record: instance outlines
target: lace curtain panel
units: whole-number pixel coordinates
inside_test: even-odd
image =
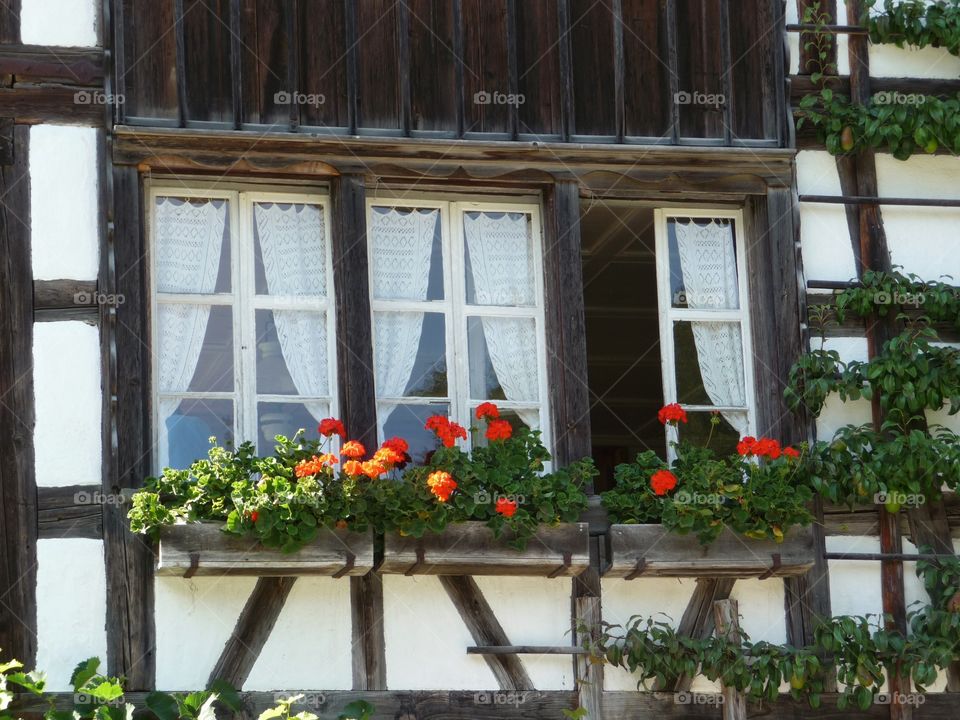
[[[534,304],[533,264],[531,259],[527,215],[520,213],[491,214],[487,213],[467,213],[464,217],[464,231],[476,303],[482,305],[521,306]],[[535,320],[528,318],[500,317],[482,317],[482,325],[488,353],[499,383],[509,401],[539,403],[539,377]],[[531,428],[539,428],[539,412],[532,410],[517,410],[520,419]]]
[[[369,229],[372,249],[373,290],[375,299],[427,300],[432,250],[440,216],[439,210],[400,210],[396,208],[374,208]],[[386,311],[374,313],[374,333],[377,397],[402,398],[410,381],[422,337],[424,313]],[[378,423],[381,436],[390,416],[398,403],[380,400],[378,404]]]
[[[206,294],[214,292],[220,263],[227,206],[225,201],[190,201],[164,197],[158,199],[155,207],[156,237],[156,275],[158,291],[162,293]],[[158,385],[161,394],[181,393],[187,391],[194,376],[206,333],[211,307],[202,305],[161,303],[158,307]],[[159,403],[159,425],[163,432],[168,432],[172,417],[181,401],[176,398],[162,398]],[[168,442],[161,441],[161,466],[168,464]]]
[[[263,262],[268,294],[272,296],[304,296],[325,297],[327,292],[325,228],[322,210],[319,206],[298,204],[284,205],[259,203],[254,206],[254,216]],[[329,396],[327,312],[273,309],[272,313],[283,358],[298,395],[310,397]],[[304,406],[318,422],[327,413],[327,401],[305,401]]]
[[[734,309],[738,307],[738,290],[734,234],[731,223],[712,220],[704,226],[692,221],[683,222],[678,220],[674,225],[687,304],[690,309]],[[700,372],[705,390],[712,404],[719,406],[745,406],[744,361],[740,323],[702,322],[691,322]],[[746,417],[742,415],[725,412],[723,416],[737,432],[743,435],[747,430]]]

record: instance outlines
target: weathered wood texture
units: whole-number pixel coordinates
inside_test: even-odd
[[[472,521],[450,525],[440,533],[430,533],[418,538],[391,533],[385,535],[383,560],[376,570],[381,573],[416,575],[465,575],[570,576],[580,575],[589,565],[589,532],[587,523],[563,524],[556,527],[541,526],[522,551],[506,544],[511,538],[507,534],[498,540],[484,522]]]
[[[209,677],[208,684],[216,680],[223,680],[238,688],[242,687],[269,637],[296,579],[295,577],[262,577],[258,581],[247,601],[238,619],[235,627]]]
[[[573,579],[571,590],[571,614],[572,622],[571,631],[574,644],[582,648],[588,638],[595,644],[599,641],[602,619],[602,588],[599,569],[604,565],[605,545],[602,537],[592,536],[590,540],[590,567]],[[580,705],[592,716],[601,717],[602,697],[604,681],[604,668],[602,664],[591,662],[587,656],[579,655],[573,658],[574,676]]]
[[[20,43],[20,18],[21,0],[8,0],[0,6],[0,43],[10,43],[15,44]]]
[[[33,124],[56,122],[64,123],[83,124],[96,127],[102,126],[105,116],[103,104],[92,99],[98,94],[102,97],[103,91],[102,86],[82,86],[47,83],[31,83],[18,83],[15,87],[0,87],[0,107],[7,116],[15,117],[18,123]]]
[[[357,690],[386,690],[386,658],[385,649],[383,589],[381,577],[374,572],[361,577],[350,578],[352,631],[352,666],[353,688]]]
[[[103,515],[100,501],[102,494],[101,486],[74,485],[59,487],[37,487],[38,539],[77,538],[101,539],[103,535]]]
[[[510,641],[474,579],[464,575],[459,576],[444,576],[440,578],[441,583],[477,645],[509,645]],[[533,690],[534,686],[519,657],[515,655],[484,655],[484,659],[503,690]]]
[[[65,84],[96,87],[102,84],[104,69],[104,54],[102,49],[94,49],[11,44],[0,44],[0,76],[12,76],[15,82],[57,82]]]
[[[766,575],[781,577],[804,574],[813,566],[815,546],[812,531],[808,528],[790,528],[783,543],[748,539],[726,528],[714,542],[706,546],[701,545],[695,535],[676,535],[667,531],[660,525],[615,525],[610,530],[611,562],[604,577],[639,577],[643,576],[666,577],[758,577]],[[779,554],[779,567],[775,560]]]
[[[373,567],[373,538],[371,533],[355,533],[344,530],[320,529],[317,538],[294,553],[285,553],[276,548],[264,547],[253,538],[229,535],[221,531],[219,523],[193,523],[169,527],[162,530],[157,557],[157,574],[177,576],[222,576],[227,575],[273,577],[308,575],[357,576],[366,574]]]
[[[714,604],[719,601],[728,599],[732,590],[735,578],[697,578],[696,587],[686,607],[677,630],[679,635],[702,640],[709,638],[713,633],[715,627],[714,614]],[[690,690],[694,677],[683,674],[675,683],[673,688],[674,692],[682,692]]]
[[[100,297],[96,281],[62,280],[34,281],[34,317],[37,322],[72,320],[80,321],[90,324],[97,324],[99,320],[99,301],[108,299]]]
[[[0,531],[0,645],[7,658],[16,657],[31,667],[36,658],[37,611],[36,606],[36,552],[37,520],[34,448],[35,407],[34,403],[32,273],[30,221],[29,128],[8,126],[6,130],[12,133],[13,163],[0,165],[0,338],[0,432]]]
[[[718,637],[723,637],[734,642],[740,642],[738,605],[735,600],[726,599],[717,601],[714,605],[714,620]],[[723,701],[722,714],[723,720],[746,720],[747,716],[745,698],[735,687],[724,686],[722,692]]]

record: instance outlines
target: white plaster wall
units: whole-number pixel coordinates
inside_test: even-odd
[[[98,329],[80,322],[37,323],[34,327],[34,346],[33,350],[36,416],[35,434],[36,474],[38,486],[54,486],[101,483],[101,380],[99,334]]]
[[[870,44],[869,46],[869,58],[870,72],[872,77],[929,78],[954,79],[960,75],[960,58],[953,56],[945,49],[929,47],[920,49],[907,47],[899,48],[893,44]]]
[[[256,578],[236,577],[197,577],[189,579],[170,577],[156,577],[155,582],[155,617],[157,642],[156,657],[157,688],[164,690],[193,690],[204,688],[225,644],[232,632],[245,603],[256,583]]]
[[[95,280],[98,272],[98,204],[97,179],[96,130],[89,128],[49,125],[38,125],[31,128],[30,146],[31,202],[31,229],[34,278],[39,279],[61,279]]]
[[[47,688],[53,691],[70,690],[69,680],[74,668],[80,661],[93,656],[99,657],[106,670],[106,591],[103,541],[90,539],[40,539],[37,544],[37,616],[38,638],[37,667],[47,673]]]
[[[23,43],[30,44],[60,46],[94,46],[98,44],[97,26],[98,18],[96,0],[22,0],[21,21],[21,34]]]
[[[842,205],[801,203],[801,244],[804,272],[807,280],[828,280],[847,281],[856,276],[855,262],[844,209]],[[839,178],[834,157],[825,151],[800,151],[797,156],[798,189],[800,194],[841,195]]]
[[[828,564],[830,575],[830,586],[831,608],[834,616],[849,615],[882,614],[880,563],[873,561],[847,560],[829,560]],[[833,553],[880,553],[879,538],[872,536],[827,536],[826,541],[826,551]]]
[[[296,580],[278,619],[244,686],[244,690],[267,690],[350,689],[352,685],[352,641],[349,579],[300,577]]]

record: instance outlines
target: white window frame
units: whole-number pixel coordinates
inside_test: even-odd
[[[463,196],[455,196],[445,199],[436,195],[398,198],[388,193],[368,196],[366,206],[367,228],[372,227],[373,207],[439,209],[445,299],[420,301],[375,299],[372,239],[368,230],[368,261],[371,328],[375,328],[373,313],[380,311],[408,311],[428,313],[442,312],[445,317],[445,341],[448,395],[444,398],[416,397],[381,397],[375,388],[376,402],[386,401],[409,405],[440,406],[449,404],[451,418],[466,427],[477,424],[470,409],[486,400],[470,397],[467,318],[487,316],[532,318],[536,323],[539,393],[539,403],[499,400],[493,401],[500,409],[507,410],[539,405],[541,437],[545,446],[551,448],[550,404],[545,336],[545,309],[541,205],[536,201],[520,202],[467,199]],[[529,215],[532,241],[535,305],[522,307],[467,305],[466,298],[464,235],[462,217],[467,212],[506,213],[524,213]],[[372,335],[374,359],[376,355],[375,331]]]
[[[746,262],[746,250],[742,210],[672,207],[655,209],[657,284],[658,288],[659,318],[664,404],[678,403],[676,355],[673,328],[677,321],[706,321],[740,323],[744,362],[743,366],[746,407],[681,404],[684,409],[693,412],[709,412],[715,410],[745,412],[747,419],[747,434],[756,434],[756,410],[752,342],[749,303],[749,289]],[[733,219],[738,287],[738,309],[693,310],[672,307],[668,221],[675,218],[710,219]],[[665,427],[668,458],[672,461],[677,456],[673,444],[678,441],[678,429],[667,423]]]
[[[204,400],[229,400],[233,402],[234,446],[246,441],[257,443],[259,434],[257,402],[290,402],[315,400],[328,403],[332,417],[338,415],[335,296],[331,241],[331,207],[329,194],[321,190],[310,192],[282,190],[282,186],[239,185],[234,189],[219,189],[199,181],[194,184],[170,181],[149,181],[146,186],[147,259],[149,264],[150,320],[152,371],[151,387],[153,448],[159,449],[163,434],[157,414],[160,395],[157,309],[160,304],[183,303],[232,307],[234,386],[233,392],[194,391],[181,393],[163,393],[164,397]],[[227,293],[195,294],[162,293],[162,302],[157,287],[155,253],[155,206],[158,197],[223,200],[228,203],[231,291]],[[327,297],[305,299],[295,296],[256,295],[253,205],[266,202],[311,204],[320,207],[324,220],[327,282]],[[288,394],[258,394],[256,386],[256,311],[264,309],[304,310],[327,313],[328,397],[319,397]],[[160,472],[159,452],[154,452],[154,472]],[[259,453],[269,452],[268,448],[258,448]]]

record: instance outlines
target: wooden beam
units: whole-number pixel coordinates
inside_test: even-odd
[[[352,661],[353,689],[358,690],[386,690],[386,665],[384,623],[383,590],[381,575],[370,573],[361,577],[350,578],[352,628]]]
[[[30,182],[29,171],[29,127],[19,126],[12,130],[13,164],[0,166],[0,338],[0,433],[0,533],[0,645],[6,658],[15,657],[31,668],[36,661],[37,639],[36,570],[37,564],[37,522],[34,439],[35,415],[33,362],[33,332]]]
[[[689,600],[676,632],[681,636],[704,640],[712,635],[715,627],[714,614],[714,604],[729,597],[735,582],[735,578],[697,578],[695,591]],[[684,675],[678,678],[673,688],[674,692],[684,692],[689,690],[694,680],[693,676]]]
[[[727,599],[717,601],[714,605],[714,621],[718,636],[723,637],[733,642],[740,642],[738,607],[737,601]],[[723,720],[746,720],[747,714],[744,694],[733,687],[724,686],[722,692],[723,701],[722,706],[722,714]]]
[[[0,43],[19,44],[21,40],[20,27],[20,20],[21,0],[5,0],[0,6]]]
[[[483,595],[475,580],[469,576],[440,576],[440,582],[466,625],[477,645],[492,645],[503,646],[511,644],[506,634]],[[514,655],[484,655],[484,659],[503,690],[533,690],[534,686],[520,659]]]
[[[104,75],[104,53],[102,49],[10,44],[0,44],[0,76],[8,75],[13,76],[14,82],[48,82],[95,87],[102,86]]]
[[[95,95],[103,96],[102,87],[86,86],[71,86],[56,84],[31,84],[18,84],[11,88],[0,88],[0,105],[5,115],[15,117],[20,124],[61,123],[81,124],[97,127],[103,126],[105,116],[102,102],[93,102]]]
[[[36,322],[75,320],[98,325],[100,317],[100,302],[112,300],[105,296],[101,297],[98,291],[97,281],[81,281],[61,279],[47,281],[35,280],[33,293],[34,317]]]
[[[101,539],[103,535],[103,513],[99,496],[102,491],[102,486],[71,485],[58,487],[37,487],[38,539],[82,538]]]
[[[884,78],[870,77],[870,93],[887,92],[897,92],[905,94],[919,93],[925,95],[944,97],[955,97],[960,90],[960,79],[952,78]],[[796,105],[804,96],[818,92],[819,88],[810,80],[809,76],[799,75],[791,75],[790,79],[791,85],[791,102]],[[846,95],[850,95],[850,76],[834,76],[827,79],[826,86],[835,92]]]
[[[602,537],[592,537],[590,547],[591,567],[573,579],[571,594],[572,635],[576,646],[583,646],[588,639],[596,643],[602,630],[602,588],[600,580],[600,570],[604,563],[604,554],[605,544]],[[578,694],[578,705],[587,711],[587,717],[602,717],[602,697],[604,681],[604,668],[602,664],[593,662],[587,655],[578,655],[573,658],[574,677]]]
[[[243,687],[279,616],[296,579],[295,577],[265,577],[259,578],[238,619],[235,627],[209,677],[208,684],[222,679],[237,688]]]

